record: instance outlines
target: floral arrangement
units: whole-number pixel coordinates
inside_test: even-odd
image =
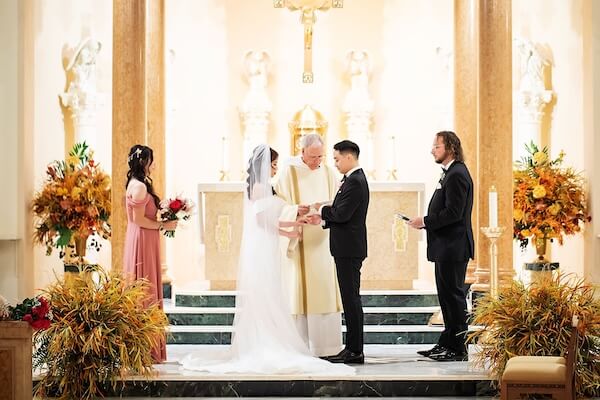
[[[119,397],[118,382],[131,375],[141,375],[148,378],[153,374],[152,348],[165,338],[168,319],[157,303],[147,305],[147,297],[150,284],[145,280],[134,280],[126,278],[118,271],[107,272],[99,266],[97,271],[90,273],[82,272],[72,274],[67,282],[62,278],[43,291],[52,304],[53,322],[47,330],[34,332],[33,369],[45,371],[35,388],[36,396],[46,398],[89,400],[108,395]]]
[[[195,205],[190,199],[176,197],[174,198],[164,199],[160,204],[160,209],[158,213],[159,219],[161,221],[188,220],[191,216]],[[174,237],[176,231],[166,230],[163,232],[166,237]]]
[[[529,154],[520,161],[516,162],[513,174],[513,219],[514,225],[513,238],[519,241],[521,248],[525,248],[530,239],[557,239],[559,243],[563,244],[563,235],[571,235],[580,231],[582,223],[591,220],[586,211],[586,202],[583,177],[570,168],[561,168],[565,153],[561,152],[555,160],[550,159],[547,148],[540,149],[533,142],[525,148]]]
[[[475,365],[490,371],[491,377],[497,381],[501,378],[508,360],[515,355],[548,356],[564,356],[570,339],[572,318],[577,314],[579,321],[578,328],[580,335],[576,366],[577,370],[577,397],[600,397],[600,363],[597,359],[600,355],[600,301],[593,286],[574,276],[559,273],[534,282],[529,286],[519,281],[513,281],[510,286],[501,287],[497,298],[487,294],[478,300],[471,324],[481,328],[469,333],[469,340],[477,344],[478,351],[474,360]]]
[[[22,302],[13,307],[9,305],[4,298],[0,297],[0,320],[27,321],[34,330],[44,330],[49,328],[52,322],[53,318],[50,305],[47,299],[42,296],[37,296],[33,298],[27,298]]]
[[[46,172],[47,179],[41,191],[35,194],[32,204],[33,212],[39,221],[36,226],[34,236],[35,242],[46,246],[47,256],[52,253],[53,248],[61,248],[61,258],[64,254],[64,248],[76,237],[84,238],[96,234],[106,239],[110,236],[111,230],[108,222],[111,211],[110,177],[100,169],[99,165],[93,160],[93,153],[84,142],[75,144],[65,161],[55,161],[49,165]],[[99,250],[100,244],[96,240],[95,247]]]

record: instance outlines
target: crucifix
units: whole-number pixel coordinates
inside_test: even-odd
[[[275,8],[287,8],[292,11],[301,10],[301,22],[304,26],[304,69],[302,77],[303,83],[313,83],[312,60],[312,46],[313,26],[316,20],[315,14],[315,10],[326,11],[330,8],[343,8],[343,0],[273,0]]]

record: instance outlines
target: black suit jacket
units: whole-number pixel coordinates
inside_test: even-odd
[[[346,257],[367,258],[367,241],[366,218],[369,201],[369,190],[366,178],[362,169],[358,169],[346,178],[337,193],[331,206],[323,206],[321,212],[322,219],[325,223],[324,228],[330,228],[330,250],[333,257]]]
[[[466,261],[470,258],[474,258],[474,242],[471,221],[471,216],[473,204],[473,182],[465,163],[454,161],[450,166],[444,177],[440,182],[441,188],[438,186],[430,200],[427,215],[424,219],[425,227],[427,234],[427,256],[429,261],[440,262]]]

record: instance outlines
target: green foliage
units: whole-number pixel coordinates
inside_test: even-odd
[[[30,314],[33,307],[35,307],[39,302],[34,298],[25,298],[23,302],[14,306],[10,306],[8,307],[10,314],[11,320],[19,321],[23,320],[23,318],[26,314]]]

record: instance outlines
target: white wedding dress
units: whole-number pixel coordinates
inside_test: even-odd
[[[263,145],[256,148],[249,165],[251,201],[246,194],[244,208],[244,223],[237,284],[236,311],[233,326],[232,344],[227,348],[212,348],[188,355],[181,362],[183,369],[202,371],[217,374],[235,373],[254,374],[348,375],[354,373],[354,368],[343,364],[334,364],[312,356],[307,346],[299,334],[291,315],[289,306],[283,291],[279,242],[279,216],[284,205],[284,201],[273,195],[269,182],[270,162],[269,147]]]

